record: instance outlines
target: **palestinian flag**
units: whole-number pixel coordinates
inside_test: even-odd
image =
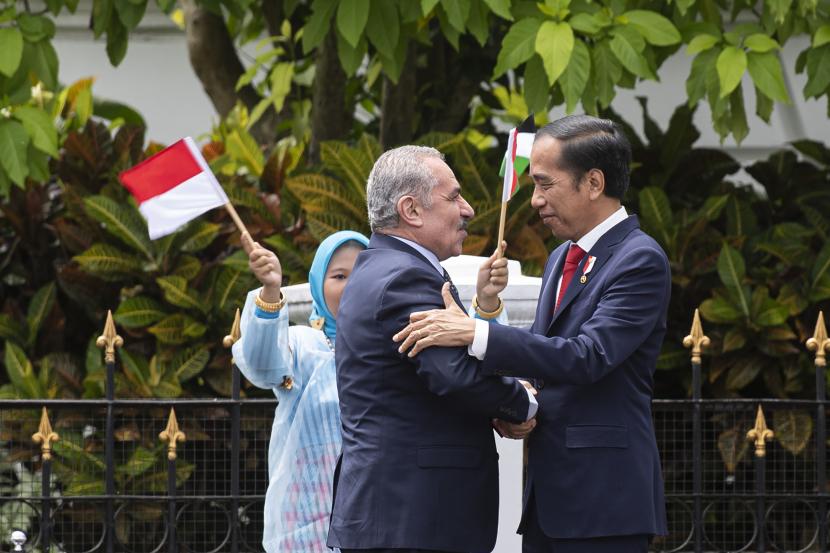
[[[532,113],[519,127],[510,130],[508,141],[508,146],[499,173],[504,179],[502,202],[507,202],[515,194],[518,184],[518,178],[527,168],[529,164],[529,157],[536,131]]]

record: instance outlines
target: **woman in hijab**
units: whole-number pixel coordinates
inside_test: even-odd
[[[336,317],[343,289],[354,265],[357,254],[369,244],[367,238],[357,232],[341,231],[326,238],[317,249],[309,274],[309,281],[313,304],[310,326],[288,326],[288,316],[281,291],[282,272],[278,257],[252,240],[247,233],[242,235],[242,244],[249,256],[249,267],[263,286],[248,293],[241,320],[241,339],[232,347],[235,363],[250,382],[259,387],[272,389],[279,400],[272,429],[269,448],[269,482],[265,501],[263,546],[267,553],[299,552],[329,552],[326,543],[332,500],[332,483],[335,464],[341,449],[340,419],[335,373],[334,345],[336,334]]]

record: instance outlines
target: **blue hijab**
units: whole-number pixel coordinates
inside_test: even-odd
[[[309,320],[312,326],[319,328],[320,319],[324,320],[322,329],[329,339],[334,340],[336,336],[336,323],[326,304],[323,291],[323,283],[328,266],[335,251],[346,242],[353,241],[361,244],[365,249],[370,241],[363,235],[353,231],[339,231],[326,238],[320,245],[317,250],[309,272],[309,281],[312,300],[312,310]]]

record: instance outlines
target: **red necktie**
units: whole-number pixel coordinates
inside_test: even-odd
[[[554,311],[555,313],[558,308],[574,275],[578,265],[583,258],[586,252],[579,247],[576,243],[572,243],[566,257],[562,273],[562,280]]]

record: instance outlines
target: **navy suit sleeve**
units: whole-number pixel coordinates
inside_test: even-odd
[[[488,374],[504,374],[543,379],[552,382],[581,385],[596,382],[627,360],[643,343],[663,319],[670,289],[669,269],[665,255],[654,249],[645,247],[629,251],[607,285],[594,312],[582,324],[577,336],[568,338],[531,333],[526,330],[491,324],[483,369]]]
[[[490,417],[515,422],[523,422],[526,418],[529,407],[528,395],[523,386],[515,379],[483,374],[478,360],[468,355],[467,347],[432,347],[424,350],[410,360],[405,354],[399,354],[407,363],[411,363],[418,376],[424,381],[430,392],[446,398],[461,409]],[[418,272],[410,271],[392,280],[383,292],[376,318],[381,327],[382,335],[389,337],[390,347],[394,347],[396,351],[399,344],[392,342],[391,337],[407,325],[412,312],[445,307],[440,292],[440,281]]]

